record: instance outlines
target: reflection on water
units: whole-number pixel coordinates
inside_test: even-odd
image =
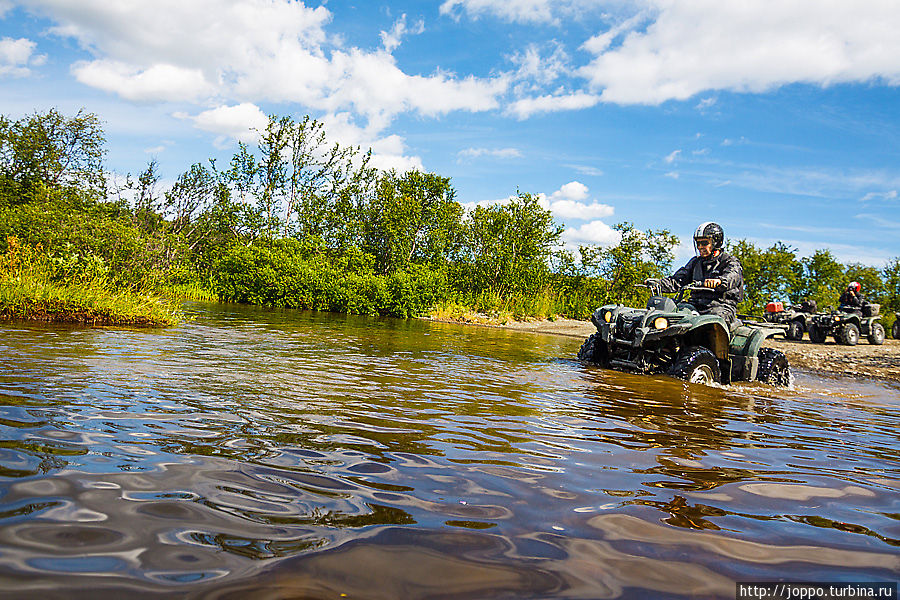
[[[0,333],[0,571],[6,594],[72,597],[75,587],[91,597],[167,592],[222,598],[249,594],[317,598],[557,598],[683,597],[734,598],[734,581],[788,579],[818,581],[896,580],[900,571],[898,388],[876,383],[828,380],[801,373],[793,391],[748,384],[714,388],[602,370],[572,360],[582,340],[438,323],[195,304],[196,319],[173,330],[142,331],[2,325]]]

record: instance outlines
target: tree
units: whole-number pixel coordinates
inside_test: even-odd
[[[882,271],[883,280],[885,291],[883,302],[885,310],[896,311],[900,311],[900,257],[896,257],[888,262]]]
[[[464,253],[468,263],[468,282],[474,292],[489,290],[501,295],[513,292],[534,292],[544,285],[549,274],[549,259],[554,248],[558,245],[563,229],[554,223],[551,212],[541,207],[536,196],[521,192],[508,203],[476,207],[465,220],[466,242]]]
[[[670,273],[674,259],[673,249],[678,245],[678,238],[666,229],[639,231],[628,221],[613,226],[620,234],[619,242],[614,246],[606,248],[598,246],[580,246],[581,266],[579,271],[589,277],[599,278],[605,285],[605,296],[613,301],[636,306],[646,300],[647,293],[634,286],[651,277],[662,277]]]
[[[99,119],[96,115],[80,110],[74,117],[68,118],[54,109],[44,113],[37,113],[14,122],[5,116],[0,116],[0,200],[11,204],[26,203],[34,200],[42,189],[66,189],[85,201],[97,202],[106,198],[106,178],[102,166],[105,139]]]
[[[836,306],[839,295],[845,286],[844,277],[844,268],[834,257],[829,250],[818,250],[811,256],[805,257],[795,266],[796,282],[795,295],[791,295],[792,301],[807,299],[814,300],[821,307],[830,306]]]
[[[764,251],[745,239],[728,244],[728,251],[740,260],[743,271],[745,298],[740,307],[741,311],[759,315],[769,301],[788,299],[795,303],[800,301],[795,291],[799,268],[796,256],[796,250],[781,242],[777,242]]]
[[[461,241],[463,208],[455,199],[455,193],[448,178],[416,171],[410,171],[400,176],[394,170],[380,176],[375,196],[364,216],[363,237],[363,249],[375,256],[379,272],[388,273],[406,269],[410,264],[426,264],[443,266]]]

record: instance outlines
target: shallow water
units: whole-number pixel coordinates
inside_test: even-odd
[[[736,581],[896,581],[900,572],[900,459],[900,388],[885,383],[824,378],[798,372],[794,389],[785,391],[751,383],[715,388],[603,370],[573,361],[581,340],[480,327],[211,304],[189,304],[196,319],[177,328],[147,331],[0,324],[0,595],[54,597],[133,597],[171,593],[180,597],[435,598],[734,598]]]

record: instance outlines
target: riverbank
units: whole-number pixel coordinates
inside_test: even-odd
[[[765,345],[783,351],[791,366],[830,375],[839,375],[856,378],[874,378],[900,382],[900,340],[888,339],[880,346],[870,345],[864,340],[856,346],[843,346],[830,341],[823,344],[815,344],[806,339],[798,341],[791,341],[778,337],[767,340]],[[553,320],[514,321],[499,322],[484,316],[457,322],[475,325],[504,328],[543,334],[562,335],[584,339],[597,330],[589,321],[558,318]]]

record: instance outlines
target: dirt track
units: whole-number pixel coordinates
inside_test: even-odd
[[[791,366],[829,374],[858,378],[873,378],[900,381],[900,340],[888,339],[880,346],[871,345],[864,339],[856,346],[841,346],[830,340],[823,344],[815,344],[806,339],[799,341],[789,341],[782,338],[767,339],[766,345],[779,349],[785,353]],[[490,322],[469,322],[473,324],[505,328],[532,332],[584,338],[597,330],[589,321],[559,319],[552,321],[530,321],[526,322],[512,321],[506,323]]]

